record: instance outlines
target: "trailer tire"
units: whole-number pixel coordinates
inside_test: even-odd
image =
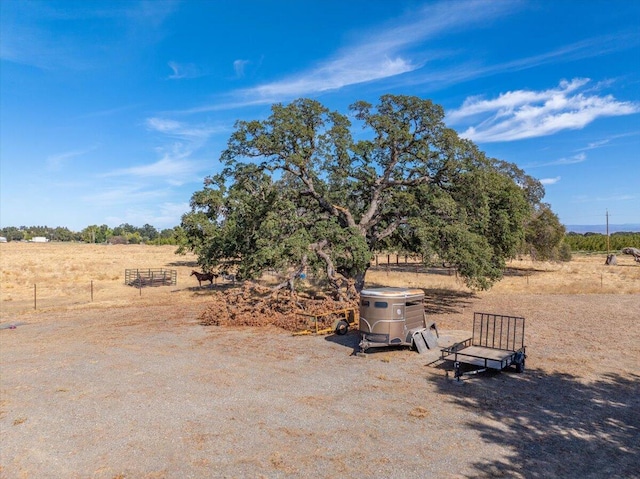
[[[514,359],[515,359],[514,364],[515,362],[515,369],[517,373],[523,373],[525,369],[525,357],[523,353],[519,352]]]
[[[349,325],[346,321],[342,320],[337,323],[337,324],[335,328],[335,333],[338,335],[344,335],[348,332],[349,326]]]

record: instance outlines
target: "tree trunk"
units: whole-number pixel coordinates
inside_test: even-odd
[[[365,277],[368,269],[364,269],[366,270],[360,272],[356,272],[353,278],[355,282],[354,286],[357,293],[360,294],[361,292],[364,288],[365,282]]]

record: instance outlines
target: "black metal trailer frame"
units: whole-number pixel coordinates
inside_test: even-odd
[[[526,349],[524,342],[525,318],[519,317],[475,312],[474,316],[472,337],[441,350],[441,359],[454,362],[454,377],[459,380],[462,375],[481,373],[489,369],[502,370],[513,365],[518,373],[523,372],[525,367]],[[467,372],[461,372],[461,363],[472,365],[480,368]]]

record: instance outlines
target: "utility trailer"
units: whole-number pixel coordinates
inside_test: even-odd
[[[476,374],[490,369],[501,370],[511,366],[515,367],[516,372],[521,373],[525,370],[526,349],[524,343],[525,318],[519,317],[475,312],[474,316],[472,337],[441,350],[441,359],[454,362],[454,376],[458,381],[464,374]],[[467,364],[478,368],[467,372],[462,372],[460,364]]]

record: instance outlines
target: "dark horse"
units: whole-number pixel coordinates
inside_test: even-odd
[[[218,275],[210,272],[206,273],[200,273],[194,270],[193,270],[190,276],[194,276],[194,274],[199,282],[200,288],[202,285],[202,281],[210,281],[211,286],[213,283],[214,279],[218,277]]]

